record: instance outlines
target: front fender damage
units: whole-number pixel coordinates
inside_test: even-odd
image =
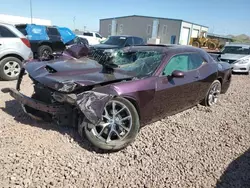
[[[91,91],[87,91],[77,95],[77,97],[76,102],[77,106],[85,116],[91,123],[95,125],[99,123],[101,121],[103,110],[107,102],[113,98],[115,96],[108,94],[107,94]]]

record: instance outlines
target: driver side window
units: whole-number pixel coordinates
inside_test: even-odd
[[[177,55],[171,58],[167,65],[166,66],[163,71],[163,75],[168,76],[170,76],[174,70],[177,70],[185,72],[197,69],[203,65],[207,63],[206,62],[202,57],[200,54],[196,53],[192,53],[188,54],[183,54]]]
[[[177,70],[185,72],[188,71],[189,57],[189,55],[187,54],[183,54],[181,55],[177,55],[170,59],[170,60],[166,66],[165,67],[163,71],[163,75],[168,76],[170,76],[174,70]]]
[[[128,37],[126,41],[125,47],[126,46],[133,46],[133,41],[132,37]]]

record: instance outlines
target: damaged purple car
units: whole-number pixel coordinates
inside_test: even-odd
[[[127,47],[117,52],[111,58],[95,57],[89,53],[85,53],[83,57],[76,58],[64,55],[53,60],[47,61],[39,61],[26,63],[19,78],[16,89],[10,88],[4,88],[2,91],[9,94],[21,103],[25,112],[33,117],[43,119],[53,120],[61,125],[70,125],[77,128],[80,135],[86,135],[87,139],[96,147],[106,150],[118,150],[125,147],[135,139],[141,126],[192,107],[197,104],[202,103],[207,106],[212,106],[217,102],[219,94],[224,94],[228,90],[231,80],[231,66],[227,63],[221,63],[214,60],[209,54],[202,50],[197,48],[185,46],[171,45],[167,46],[153,45],[145,45],[141,46]],[[25,69],[28,73],[30,78],[34,84],[34,94],[30,97],[23,95],[19,90]]]

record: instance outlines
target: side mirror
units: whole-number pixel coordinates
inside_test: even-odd
[[[172,77],[179,78],[183,78],[185,74],[184,73],[184,72],[178,70],[174,70],[171,75]]]

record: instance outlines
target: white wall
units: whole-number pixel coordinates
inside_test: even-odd
[[[190,23],[186,22],[182,22],[181,27],[180,38],[179,43],[183,45],[189,45],[190,39],[192,37],[197,37],[197,33],[199,36],[201,32],[205,32],[207,35],[208,29],[207,27],[203,27],[199,25],[197,25]],[[187,29],[189,29],[189,33],[187,33]]]
[[[25,17],[16,16],[0,14],[0,22],[4,23],[13,24],[13,25],[16,24],[30,24],[31,22],[31,18]],[[32,23],[36,24],[45,25],[52,25],[52,24],[51,20],[49,20],[33,18],[32,21]]]
[[[181,27],[180,38],[179,43],[182,45],[188,45],[190,36],[190,32],[192,27],[192,24],[186,22],[182,22]],[[189,31],[186,30],[189,29]]]

